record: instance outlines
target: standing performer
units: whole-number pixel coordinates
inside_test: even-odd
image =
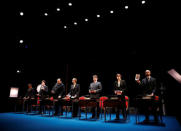
[[[154,97],[156,92],[157,85],[156,83],[156,79],[151,76],[151,72],[150,70],[146,70],[145,72],[145,76],[146,76],[142,81],[138,80],[137,81],[139,85],[140,85],[142,89],[143,95],[144,96]],[[147,104],[146,102],[144,106],[143,106],[145,114],[145,118],[144,122],[148,122],[149,120],[149,116],[151,112],[149,109],[149,107],[153,107],[152,108],[154,115],[155,122],[158,122],[157,109],[157,107],[152,103],[147,102]]]
[[[77,84],[77,78],[73,78],[72,81],[72,83],[70,91],[67,96],[68,96],[73,99],[75,99],[73,102],[73,113],[72,111],[73,115],[71,116],[76,117],[77,117],[78,111],[78,101],[75,100],[79,98],[80,90],[80,86],[81,85]]]
[[[37,86],[37,92],[39,93],[36,95],[40,97],[42,101],[40,103],[40,109],[39,114],[42,114],[44,111],[44,103],[43,98],[44,100],[47,96],[48,92],[48,87],[46,85],[46,81],[44,80],[42,80],[41,84]]]
[[[100,94],[102,91],[102,86],[101,82],[98,82],[98,76],[97,75],[93,75],[93,81],[90,85],[89,90],[91,100],[92,99],[98,99],[100,95]],[[92,118],[95,118],[96,115],[95,112],[96,109],[94,108],[90,109],[92,110]],[[99,104],[97,104],[97,118],[99,118],[99,114],[100,110],[99,108]]]
[[[64,97],[65,93],[65,88],[64,84],[63,84],[61,79],[59,78],[58,77],[57,82],[54,86],[51,91],[51,95],[52,94],[54,99],[58,99],[57,98],[59,99]],[[57,116],[59,113],[59,105],[60,105],[59,101],[55,101],[55,111],[54,116]],[[64,107],[60,106],[60,111],[61,111],[60,115],[63,115],[63,108]]]
[[[122,112],[124,120],[126,120],[126,105],[125,96],[125,92],[127,88],[127,86],[125,80],[122,80],[122,78],[121,74],[118,74],[116,75],[117,81],[115,81],[114,86],[114,91],[115,95],[117,95],[121,100],[121,104]],[[117,120],[121,119],[119,117],[120,110],[120,106],[117,107],[116,116],[116,120]]]

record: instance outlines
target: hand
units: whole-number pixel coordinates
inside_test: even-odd
[[[62,96],[58,96],[59,100],[61,97]]]
[[[53,94],[55,94],[55,91],[53,90],[50,92]]]
[[[141,81],[140,80],[136,80],[137,83],[140,84],[141,84]]]

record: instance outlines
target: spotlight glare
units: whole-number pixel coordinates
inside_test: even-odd
[[[44,13],[45,16],[48,16],[48,13]]]
[[[128,6],[125,6],[125,9],[128,9]]]
[[[60,8],[55,9],[58,11],[60,11]]]
[[[64,26],[64,29],[68,28],[66,27],[68,26]]]
[[[68,3],[68,6],[72,6],[72,3]]]
[[[113,14],[114,12],[115,11],[111,10],[110,13]]]
[[[98,13],[97,18],[100,18],[100,15]]]
[[[25,41],[21,40],[18,42],[22,44],[22,43]]]
[[[147,2],[145,0],[141,0],[143,1],[140,3],[144,4]]]
[[[20,12],[20,16],[23,16],[25,14],[22,12]]]
[[[77,25],[77,22],[74,22],[74,25]]]
[[[88,19],[86,17],[85,21],[88,22]]]

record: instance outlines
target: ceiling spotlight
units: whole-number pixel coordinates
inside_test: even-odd
[[[64,29],[68,28],[66,27],[68,26],[64,26]]]
[[[72,3],[68,3],[68,6],[72,6]]]
[[[58,11],[60,11],[60,8],[55,9]]]
[[[45,16],[48,16],[48,13],[44,13]]]
[[[86,17],[85,21],[88,22],[88,19]]]
[[[15,71],[18,73],[20,73],[20,70]]]
[[[144,4],[147,2],[145,0],[141,0],[143,1],[140,3]]]
[[[97,18],[100,18],[100,15],[98,13]]]
[[[74,22],[74,25],[77,25],[77,22]]]
[[[23,16],[25,14],[22,12],[20,12],[20,16]]]
[[[111,10],[110,13],[113,14],[114,12],[115,11]]]
[[[128,9],[128,6],[125,6],[125,9]]]
[[[21,40],[18,42],[22,44],[22,43],[25,41]]]

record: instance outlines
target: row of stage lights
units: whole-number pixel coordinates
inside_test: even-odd
[[[19,16],[23,17],[25,14],[23,11],[20,11],[19,14]],[[46,12],[44,12],[43,15],[44,16],[46,17],[50,15]],[[127,6],[126,4],[124,7],[125,10],[128,10],[129,8],[128,4]],[[22,40],[21,38],[19,41],[20,44],[23,44],[24,42],[23,38]],[[96,14],[97,19],[98,18],[101,18],[102,16],[100,14]],[[142,5],[146,4],[146,2],[147,1],[143,0],[141,2]],[[73,3],[69,2],[68,5],[69,7],[73,6]],[[109,12],[110,14],[114,14],[114,10],[110,10]],[[89,22],[89,18],[85,18],[84,20],[85,22]],[[56,8],[56,11],[59,12],[62,10],[60,8]],[[76,26],[79,24],[77,22],[73,22],[73,25]],[[66,29],[69,27],[66,25],[64,25],[63,28]]]

